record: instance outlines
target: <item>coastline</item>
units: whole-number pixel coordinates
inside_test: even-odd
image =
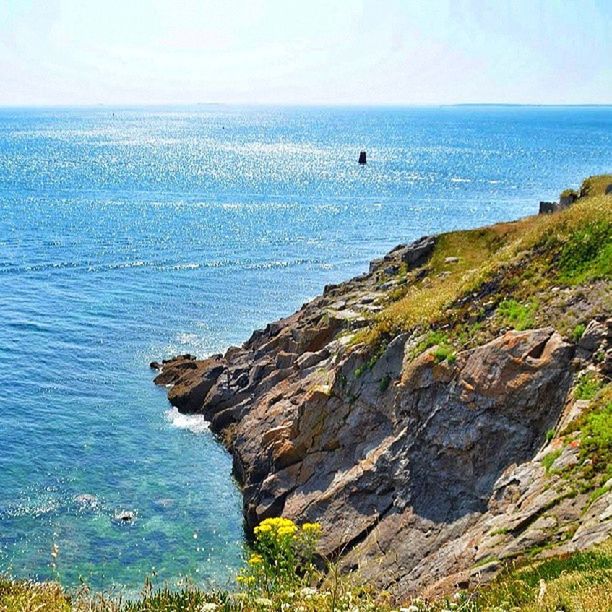
[[[589,408],[574,396],[577,383],[590,372],[609,377],[610,362],[594,356],[610,354],[609,277],[596,275],[576,284],[550,277],[557,254],[546,252],[545,235],[598,205],[610,176],[584,183],[581,198],[566,211],[472,230],[429,237],[396,248],[371,264],[369,272],[341,284],[326,286],[323,293],[296,312],[255,332],[243,345],[201,361],[189,355],[153,365],[162,369],[154,382],[169,386],[168,399],[180,412],[204,414],[233,456],[234,472],[243,489],[244,513],[249,533],[262,519],[282,515],[296,520],[319,521],[325,528],[319,552],[327,558],[339,558],[341,569],[356,569],[367,582],[391,591],[398,600],[417,593],[434,594],[491,580],[507,562],[541,546],[545,554],[582,550],[606,539],[612,529],[608,510],[612,504],[609,488],[591,504],[591,492],[604,484],[598,474],[584,491],[571,492],[562,474],[580,466],[578,447],[570,444],[565,430]],[[609,220],[607,199],[600,215]],[[584,326],[579,338],[572,330]]]

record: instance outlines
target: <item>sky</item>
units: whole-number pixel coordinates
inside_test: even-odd
[[[383,104],[406,105],[471,103],[612,104],[612,0],[100,0],[0,0],[0,105],[192,104],[199,103],[324,104]]]

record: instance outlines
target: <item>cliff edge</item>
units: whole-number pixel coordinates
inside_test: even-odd
[[[282,515],[301,521],[318,521],[324,526],[320,554],[339,559],[343,568],[357,570],[363,578],[401,599],[414,594],[430,595],[480,583],[495,575],[506,561],[528,554],[543,556],[584,549],[608,538],[612,528],[612,389],[609,382],[612,371],[610,288],[612,252],[612,194],[605,195],[612,176],[587,178],[576,201],[563,211],[483,228],[428,237],[398,247],[371,265],[368,273],[331,287],[292,315],[255,332],[243,345],[203,360],[184,355],[161,363],[155,383],[169,386],[168,400],[181,411],[204,414],[233,455],[235,474],[243,488],[245,517],[249,530],[264,518]]]

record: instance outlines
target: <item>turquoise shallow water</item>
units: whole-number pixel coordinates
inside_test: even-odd
[[[148,361],[181,352],[211,353],[248,338],[252,329],[292,311],[328,283],[339,281],[367,269],[367,262],[395,245],[428,233],[475,226],[536,212],[538,199],[553,199],[562,188],[575,185],[586,175],[610,170],[612,158],[612,108],[431,108],[409,109],[251,108],[205,106],[192,108],[0,109],[0,557],[0,571],[42,578],[58,577],[71,586],[83,579],[98,589],[116,584],[135,591],[149,573],[172,583],[184,577],[223,584],[240,562],[242,547],[241,497],[231,478],[231,460],[198,419],[181,417],[168,410],[164,391],[152,386]],[[113,516],[122,509],[136,512],[134,525],[118,525]],[[369,164],[362,168],[355,162],[360,149],[367,148]],[[51,553],[53,545],[59,550],[55,567]]]

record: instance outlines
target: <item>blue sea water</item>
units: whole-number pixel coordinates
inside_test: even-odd
[[[612,108],[447,107],[443,108],[289,108],[200,106],[185,108],[0,109],[0,545],[0,573],[58,579],[73,587],[83,580],[95,588],[121,587],[137,591],[147,575],[173,583],[185,577],[204,583],[225,584],[240,563],[242,552],[241,498],[231,476],[231,459],[197,417],[182,417],[169,410],[163,389],[153,387],[149,361],[187,351],[204,356],[245,340],[253,329],[292,311],[329,284],[366,270],[367,262],[395,245],[429,233],[476,226],[535,213],[539,199],[552,199],[565,187],[576,186],[586,175],[612,170]],[[133,525],[119,524],[113,516],[123,510],[136,512]],[[360,149],[368,151],[368,165],[355,163]]]

